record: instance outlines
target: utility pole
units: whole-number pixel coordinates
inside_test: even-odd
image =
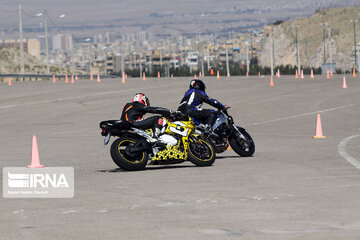
[[[230,76],[229,61],[228,53],[228,49],[226,49],[226,64],[227,76]]]
[[[326,62],[326,33],[325,26],[329,24],[326,23],[321,23],[321,24],[323,27],[323,40],[324,56],[324,65]]]
[[[22,13],[22,7],[23,6],[19,5],[19,23],[20,45],[20,62],[21,74],[23,75],[24,73],[24,57],[23,40],[23,30]],[[24,78],[24,77],[22,75],[21,79],[23,82]]]
[[[203,56],[201,63],[202,71],[203,77],[205,75],[204,70],[204,57]]]
[[[49,48],[48,37],[47,20],[47,12],[45,9],[43,14],[44,20],[45,37],[46,54],[46,59],[47,73],[50,73],[49,60]]]
[[[140,74],[140,78],[142,78],[142,65],[141,61],[142,57],[142,53],[140,53],[139,56],[139,64]]]
[[[249,48],[248,43],[247,41],[246,46],[246,57],[247,69],[247,73],[249,73],[249,51],[248,46]]]
[[[160,49],[160,67],[161,69],[163,64],[162,61],[162,49]]]
[[[350,20],[352,21],[349,21],[353,23],[354,33],[354,68],[357,69],[357,63],[356,48],[356,23],[358,22],[357,18],[356,20]]]
[[[298,33],[298,26],[296,26],[296,43],[297,55],[297,59],[298,73],[300,74],[301,69],[300,68],[301,63],[300,62],[300,53],[299,48]]]
[[[124,64],[124,54],[125,56],[124,52],[122,55],[121,53],[121,63],[122,77],[125,73]]]
[[[210,57],[209,44],[207,47],[207,68],[209,72],[210,69]]]
[[[329,49],[329,63],[332,63],[332,56],[331,41],[331,28],[328,28],[328,35],[329,41],[328,39]]]
[[[271,49],[270,47],[271,55],[271,59],[270,57],[271,61],[271,76],[273,76],[274,65],[273,61],[274,59],[273,52],[274,54],[273,49],[273,27],[271,27],[272,32],[271,35],[272,33],[271,40]]]
[[[275,63],[275,57],[274,42],[273,27],[272,28],[272,37],[271,35],[272,41],[272,52],[273,62],[273,66],[277,65]]]

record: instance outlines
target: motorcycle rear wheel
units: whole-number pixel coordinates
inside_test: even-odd
[[[111,155],[113,160],[116,165],[125,170],[132,171],[140,170],[144,169],[148,161],[148,154],[146,151],[133,153],[129,153],[128,149],[135,145],[138,140],[139,142],[139,140],[131,138],[124,136],[126,137],[121,137],[115,140],[112,145],[110,151],[111,151]]]
[[[196,141],[193,139],[189,139],[188,159],[194,164],[198,166],[211,166],[214,162],[216,158],[216,154],[211,144],[205,140],[197,136]]]
[[[246,140],[244,139],[239,139],[234,133],[233,135],[229,137],[229,141],[230,145],[235,152],[239,155],[245,157],[250,157],[254,154],[255,150],[255,144],[252,138],[249,133],[246,132],[246,130],[239,127],[236,128],[245,136]],[[239,141],[243,141],[242,143]],[[246,147],[243,145],[247,145]]]

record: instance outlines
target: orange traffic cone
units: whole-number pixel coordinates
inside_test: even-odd
[[[194,79],[197,79],[197,75],[195,73],[194,75]]]
[[[270,87],[274,87],[273,76],[271,76],[270,81]]]
[[[125,73],[123,71],[122,76],[122,83],[126,83],[125,78]]]
[[[356,71],[354,67],[353,72],[353,77],[356,77]]]
[[[202,76],[202,72],[199,72],[199,76],[201,79]]]
[[[311,68],[311,73],[310,78],[314,78],[313,68],[312,70]]]
[[[101,82],[100,76],[101,75],[97,74],[97,82]]]
[[[158,71],[157,77],[160,78],[160,72]]]
[[[280,78],[280,71],[281,70],[277,69],[276,77],[279,78]]]
[[[76,73],[75,77],[75,81],[79,80],[78,79],[78,75]]]
[[[347,88],[347,86],[345,76],[343,78],[343,88]]]
[[[173,78],[173,74],[171,74],[171,78]]]
[[[297,80],[299,78],[298,74],[298,70],[296,70],[295,77]]]
[[[249,75],[248,71],[247,73],[246,71],[246,77],[250,76]]]
[[[66,73],[65,78],[65,83],[68,83],[68,75]]]
[[[330,76],[333,76],[333,69],[331,67],[330,72]]]
[[[261,75],[260,70],[258,73],[259,78]]]
[[[90,78],[90,80],[93,80],[93,73],[91,73]]]
[[[55,83],[56,83],[56,79],[54,74],[53,77],[53,78],[52,82]]]
[[[8,86],[12,86],[12,82],[10,77],[9,76],[8,82]]]
[[[144,82],[146,80],[146,76],[144,71],[143,73],[143,78]]]
[[[330,78],[329,74],[329,70],[327,70],[326,78],[329,79]]]
[[[217,72],[217,79],[220,79],[219,69]]]
[[[74,75],[72,73],[71,80],[71,84],[74,84]]]
[[[301,77],[299,78],[304,79],[303,68],[301,71]]]
[[[323,134],[320,115],[318,112],[317,116],[316,127],[315,134],[316,135],[312,137],[314,138],[325,138],[327,137],[323,136]]]
[[[227,77],[230,77],[230,72],[228,72],[227,75]]]
[[[36,136],[34,135],[33,134],[32,147],[31,162],[29,166],[26,167],[31,168],[43,168],[44,166],[40,164],[38,148]]]

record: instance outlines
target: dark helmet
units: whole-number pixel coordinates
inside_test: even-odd
[[[148,98],[145,94],[141,93],[137,93],[134,97],[132,102],[138,102],[146,106],[150,106],[150,102]]]
[[[203,81],[198,79],[195,79],[191,81],[190,84],[190,89],[195,89],[203,91],[205,91],[206,86],[205,85]]]

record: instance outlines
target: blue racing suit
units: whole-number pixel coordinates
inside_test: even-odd
[[[192,117],[197,121],[201,123],[208,124],[212,124],[216,117],[215,110],[211,109],[201,109],[202,104],[204,102],[216,108],[221,110],[225,108],[225,106],[215,99],[210,98],[204,91],[199,90],[190,88],[185,94],[179,105],[178,110],[179,111]]]

